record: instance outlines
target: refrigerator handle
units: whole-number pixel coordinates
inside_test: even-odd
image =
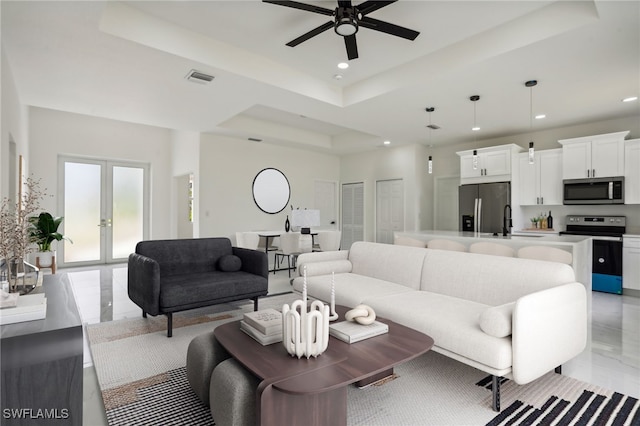
[[[478,215],[477,213],[478,221],[478,225],[476,229],[476,232],[479,233],[482,222],[482,200],[480,197],[478,200]]]
[[[473,214],[474,220],[474,226],[473,231],[475,232],[477,231],[478,221],[478,198],[475,198],[474,203],[474,210]]]

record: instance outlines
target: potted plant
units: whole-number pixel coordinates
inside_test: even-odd
[[[58,231],[58,229],[63,220],[63,217],[53,217],[49,212],[42,212],[37,216],[29,217],[31,224],[30,233],[31,241],[37,244],[38,248],[36,255],[38,259],[38,266],[43,267],[52,267],[53,265],[55,252],[51,248],[52,241],[59,241],[63,239],[70,240]]]

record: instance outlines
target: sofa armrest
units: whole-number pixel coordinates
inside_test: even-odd
[[[586,346],[588,324],[586,290],[583,284],[574,282],[523,296],[516,301],[513,316],[512,345],[513,349],[513,378],[516,383],[525,384],[538,378],[581,353]]]
[[[242,262],[242,271],[256,275],[258,275],[268,279],[268,258],[266,253],[262,251],[236,247],[232,247],[233,254],[240,258]]]
[[[346,261],[350,263],[348,260],[349,251],[345,250],[341,250],[339,251],[313,252],[309,253],[304,253],[298,256],[297,261],[297,272],[299,276],[303,276],[303,270],[305,265],[313,264],[326,263],[330,267],[331,262],[342,261]],[[313,275],[325,275],[331,273],[331,268],[324,272],[323,268],[314,268],[313,269],[318,271],[313,273]],[[308,267],[307,275],[312,276]],[[340,271],[344,273],[348,271]]]
[[[143,309],[143,311],[152,315],[158,315],[160,312],[159,300],[160,296],[160,267],[157,261],[150,258],[133,252],[129,257],[128,262],[128,294],[131,300]]]

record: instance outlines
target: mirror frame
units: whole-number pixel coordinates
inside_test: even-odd
[[[257,173],[253,181],[252,188],[253,199],[258,208],[262,211],[269,214],[277,214],[284,210],[289,203],[291,192],[290,184],[284,173],[277,169],[269,167],[264,169]]]

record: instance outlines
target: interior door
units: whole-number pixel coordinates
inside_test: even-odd
[[[376,181],[376,241],[380,243],[385,243],[392,244],[394,240],[394,232],[404,231],[404,187],[402,178],[394,180]]]
[[[320,211],[320,227],[325,229],[329,228],[333,228],[337,229],[338,216],[337,201],[337,182],[316,180],[314,183],[314,208]]]
[[[341,223],[342,227],[341,248],[345,250],[349,250],[353,242],[364,240],[364,183],[358,183],[342,184],[342,210]]]
[[[137,242],[148,238],[149,197],[148,165],[144,164],[60,157],[60,183],[61,193],[59,210],[62,212],[64,233],[70,240],[58,245],[62,252],[58,257],[61,266],[73,266],[120,262],[125,261],[134,250]]]

